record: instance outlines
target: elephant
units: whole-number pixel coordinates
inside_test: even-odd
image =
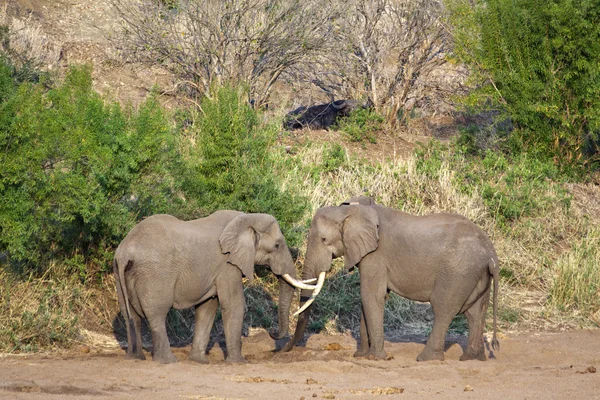
[[[356,266],[360,274],[361,320],[359,346],[354,356],[385,359],[383,325],[384,305],[390,291],[408,299],[431,303],[434,315],[434,325],[425,347],[417,357],[418,361],[443,360],[445,336],[452,320],[458,313],[464,313],[468,321],[468,344],[459,360],[486,360],[483,336],[487,309],[489,304],[492,278],[493,282],[493,330],[492,349],[499,350],[496,329],[499,264],[495,249],[489,237],[469,219],[458,214],[438,213],[416,216],[391,208],[378,205],[368,196],[359,196],[348,200],[340,205],[320,208],[314,215],[309,232],[302,279],[310,279],[329,270],[332,259],[343,256],[345,268],[349,270]],[[307,290],[301,293],[302,308],[295,314],[300,314],[294,336],[282,350],[290,351],[303,336],[308,320],[313,298]]]
[[[188,221],[182,221],[173,216],[164,214],[150,216],[139,223],[131,230],[116,249],[113,265],[119,304],[126,323],[128,347],[126,352],[130,358],[145,359],[142,351],[141,328],[141,319],[146,317],[152,334],[152,360],[164,363],[172,363],[177,361],[171,350],[166,331],[165,319],[170,308],[183,309],[195,306],[195,323],[192,347],[189,358],[196,362],[207,363],[206,351],[218,304],[222,306],[222,311],[227,351],[226,362],[246,362],[241,353],[241,337],[245,304],[243,292],[242,275],[252,281],[255,264],[268,266],[279,279],[279,306],[278,315],[279,331],[270,335],[275,339],[283,338],[288,332],[290,303],[297,285],[307,291],[312,286],[297,281],[294,263],[284,237],[275,218],[267,214],[246,214],[238,211],[220,210],[204,218]]]

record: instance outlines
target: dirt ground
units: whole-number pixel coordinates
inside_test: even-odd
[[[120,348],[82,346],[68,352],[30,355],[0,355],[0,399],[85,398],[238,399],[365,399],[383,398],[428,399],[600,399],[600,374],[595,372],[600,365],[600,330],[580,330],[561,333],[501,335],[501,350],[487,362],[474,361],[458,362],[464,338],[447,341],[446,361],[421,363],[414,361],[424,345],[418,340],[411,342],[386,342],[385,349],[393,358],[385,361],[352,358],[357,342],[351,335],[328,336],[321,334],[311,336],[304,347],[299,347],[288,353],[273,352],[277,344],[262,330],[244,339],[243,353],[250,362],[246,364],[228,364],[223,361],[223,353],[218,343],[209,352],[210,365],[202,365],[186,360],[190,347],[174,348],[179,363],[164,365],[150,361],[128,360]]]
[[[188,361],[189,346],[174,349],[180,363],[164,366],[150,361],[128,360],[114,340],[107,345],[81,345],[69,351],[37,354],[0,355],[0,399],[139,398],[179,399],[321,399],[427,398],[446,399],[600,399],[600,375],[594,371],[600,366],[600,330],[587,331],[580,330],[560,333],[518,333],[501,337],[501,351],[488,362],[458,362],[465,338],[448,341],[445,362],[418,363],[414,360],[423,347],[423,340],[386,342],[386,351],[394,358],[385,362],[352,358],[357,342],[351,335],[330,336],[322,334],[312,335],[304,346],[287,353],[273,353],[276,345],[263,330],[244,338],[243,352],[250,363],[230,365],[223,362],[223,353],[218,343],[210,350],[211,365],[201,365]],[[100,92],[123,103],[139,104],[155,84],[166,90],[174,84],[166,71],[117,60],[105,37],[115,22],[107,0],[0,0],[0,6],[8,5],[9,15],[36,23],[52,39],[59,55],[56,68],[64,69],[70,63],[91,62],[94,66],[94,87]],[[450,124],[442,120],[431,126],[413,127],[420,137],[378,137],[375,145],[367,143],[348,143],[349,150],[361,157],[382,160],[411,152],[417,141],[423,141]],[[285,144],[293,147],[307,140],[347,143],[338,133],[319,131],[290,137]]]

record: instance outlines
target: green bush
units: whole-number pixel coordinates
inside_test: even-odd
[[[478,190],[486,206],[492,213],[497,224],[505,226],[524,217],[533,217],[542,216],[549,207],[561,204],[567,209],[570,205],[570,195],[559,183],[565,179],[564,175],[551,160],[535,157],[527,153],[522,153],[511,156],[497,151],[488,150],[480,156],[472,156],[460,146],[447,148],[434,142],[417,150],[417,171],[425,174],[430,177],[436,178],[443,162],[448,160],[455,169],[454,183],[463,193],[472,194],[474,190]]]
[[[278,218],[284,232],[293,232],[291,243],[298,243],[300,234],[292,229],[304,212],[306,202],[294,192],[280,189],[273,147],[275,129],[261,125],[257,114],[244,102],[239,91],[227,88],[219,89],[213,98],[202,102],[204,114],[188,127],[173,123],[172,118],[162,109],[155,96],[151,96],[136,110],[129,108],[124,110],[116,103],[107,104],[92,88],[90,67],[72,67],[63,83],[49,90],[41,84],[21,83],[14,79],[10,66],[0,64],[0,146],[4,150],[0,157],[0,253],[4,253],[16,273],[42,272],[53,262],[84,280],[94,276],[96,272],[110,271],[112,251],[136,222],[150,214],[169,213],[185,219],[203,216],[215,210],[229,208],[247,212],[266,212]],[[195,135],[196,145],[189,135]]]
[[[454,56],[471,67],[473,90],[465,103],[471,111],[498,110],[503,114],[498,118],[511,118],[515,128],[503,144],[513,152],[527,152],[535,158],[549,159],[564,168],[584,166],[598,161],[598,145],[600,138],[600,65],[597,61],[600,57],[600,10],[595,0],[574,1],[570,0],[479,0],[474,3],[461,0],[449,0],[455,42]]]
[[[204,215],[219,209],[234,209],[246,212],[256,212],[272,214],[278,220],[289,245],[298,245],[302,239],[295,226],[302,217],[308,205],[307,200],[291,189],[283,189],[280,184],[285,166],[281,154],[285,150],[276,147],[277,129],[274,125],[266,125],[260,122],[257,112],[248,105],[247,97],[242,90],[225,87],[215,89],[211,98],[206,98],[201,102],[202,114],[197,116],[195,125],[191,127],[190,135],[194,138],[196,145],[189,148],[189,154],[185,159],[184,170],[180,176],[186,196],[194,207],[204,210]]]
[[[338,119],[336,123],[335,129],[343,132],[351,141],[360,142],[367,140],[372,143],[376,143],[376,139],[374,133],[382,129],[384,118],[371,109],[366,109],[360,108],[350,113],[347,117]]]
[[[344,148],[338,143],[333,144],[327,144],[323,149],[323,153],[322,170],[326,172],[331,172],[335,171],[347,163],[347,154]]]
[[[88,261],[99,249],[118,242],[138,218],[153,212],[164,211],[171,184],[165,165],[174,148],[172,132],[156,100],[151,98],[142,105],[137,113],[123,113],[117,104],[107,104],[92,90],[90,70],[87,66],[71,69],[62,85],[47,91],[43,86],[26,83],[19,85],[0,105],[0,145],[5,150],[1,156],[0,185],[0,249],[7,252],[13,266],[18,265],[21,270],[42,269],[53,259],[71,259],[73,265]],[[6,80],[6,68],[3,75]]]

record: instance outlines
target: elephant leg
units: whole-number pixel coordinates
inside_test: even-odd
[[[447,330],[454,317],[460,312],[461,306],[467,300],[466,296],[461,296],[460,293],[470,293],[472,289],[468,291],[469,282],[465,280],[461,281],[442,282],[439,284],[444,286],[442,291],[440,287],[435,288],[430,300],[434,314],[434,321],[432,331],[428,339],[424,350],[418,356],[416,361],[444,360],[444,347]]]
[[[485,321],[489,302],[490,291],[488,290],[464,313],[468,321],[469,329],[468,342],[467,347],[460,359],[461,361],[470,360],[476,360],[485,361],[486,357],[484,347],[483,333],[485,325]]]
[[[447,330],[455,315],[448,312],[444,307],[440,307],[441,311],[436,311],[436,307],[433,307],[434,315],[434,320],[433,327],[424,349],[417,357],[417,361],[444,360],[444,347]]]
[[[145,357],[142,351],[141,330],[141,318],[136,312],[132,310],[132,315],[128,317],[127,309],[123,292],[121,282],[117,274],[116,279],[116,284],[119,306],[120,304],[120,310],[125,324],[127,336],[127,348],[126,350],[127,358],[131,358],[145,360]]]
[[[237,363],[244,363],[248,361],[241,355],[241,339],[243,320],[245,305],[241,271],[234,267],[225,271],[216,280],[218,299],[221,305],[225,335],[227,350],[226,362]]]
[[[363,314],[366,327],[367,335],[365,339],[369,346],[369,350],[367,354],[369,358],[384,359],[388,356],[383,349],[384,343],[383,321],[385,301],[387,297],[387,277],[383,274],[377,273],[373,274],[369,274],[361,272],[360,280],[361,286],[361,297]],[[363,339],[363,335],[361,331],[361,343]]]
[[[133,312],[131,318],[133,322],[133,328],[134,332],[130,333],[128,328],[128,343],[133,343],[129,339],[130,334],[135,334],[135,346],[131,345],[131,351],[128,346],[127,352],[129,357],[137,359],[145,360],[145,357],[143,353],[143,347],[141,333],[142,319],[137,313]]]
[[[366,326],[365,318],[365,314],[361,307],[360,331],[360,336],[358,348],[356,352],[354,353],[354,357],[367,357],[369,350],[369,341],[368,332]]]
[[[151,329],[153,348],[152,355],[153,361],[157,361],[165,364],[178,362],[172,351],[171,351],[166,329],[166,316],[170,307],[165,310],[156,311],[151,314],[146,313],[147,319]]]
[[[191,351],[189,357],[192,360],[204,364],[208,363],[208,359],[206,355],[206,351],[210,338],[210,334],[213,326],[217,308],[219,303],[217,298],[212,298],[197,306],[195,310],[195,321],[194,334]]]

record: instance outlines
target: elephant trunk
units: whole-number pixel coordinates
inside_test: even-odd
[[[294,334],[292,338],[285,346],[281,351],[287,352],[297,345],[298,342],[304,337],[304,333],[308,323],[311,314],[312,306],[312,304],[299,315]],[[302,307],[311,296],[312,292],[309,290],[302,290],[300,297],[300,306]],[[302,279],[305,280],[316,278],[316,276],[314,272],[306,268],[305,268],[302,275]]]
[[[289,327],[289,314],[291,306],[291,302],[295,291],[295,288],[284,280],[281,276],[278,277],[279,283],[279,294],[278,317],[278,332],[270,332],[270,336],[275,340],[279,340],[287,335]]]
[[[305,281],[317,278],[324,279],[324,274],[330,267],[332,258],[332,254],[328,252],[326,248],[320,246],[320,238],[315,230],[312,227],[308,236],[308,243],[301,280]],[[311,304],[298,315],[298,319],[295,331],[293,337],[282,350],[285,352],[290,351],[303,337],[310,317],[313,304]],[[300,308],[301,310],[307,301],[312,301],[314,293],[310,290],[302,289],[300,297]]]
[[[285,346],[281,351],[287,352],[297,345],[298,342],[304,337],[304,333],[308,323],[312,309],[312,305],[311,305],[299,315],[295,331],[293,336],[289,342]],[[301,306],[309,299],[309,296],[301,296]]]

